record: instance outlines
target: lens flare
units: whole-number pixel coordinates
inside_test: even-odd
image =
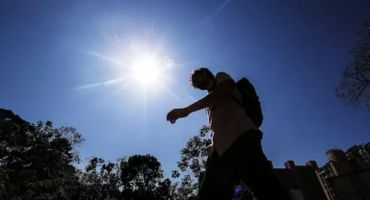
[[[156,85],[158,85],[161,80],[161,76],[162,74],[161,69],[161,65],[165,65],[159,59],[154,56],[148,55],[144,55],[146,56],[140,56],[133,61],[132,71],[131,72],[133,79],[145,87]]]

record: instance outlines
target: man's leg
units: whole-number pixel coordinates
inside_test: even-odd
[[[273,172],[273,171],[265,166],[261,165],[257,165],[252,167],[246,168],[249,170],[241,169],[238,170],[241,178],[246,185],[250,188],[257,199],[262,200],[268,200],[272,199],[287,200],[291,199],[288,192],[277,177]]]
[[[236,169],[238,175],[241,179],[253,192],[256,197],[260,200],[268,200],[272,199],[287,200],[291,199],[289,193],[273,172],[272,168],[269,163],[262,149],[261,144],[261,133],[252,132],[250,135],[244,136],[237,141],[230,150],[230,154],[234,155],[233,165]]]
[[[221,161],[219,157],[216,152],[213,152],[212,157],[208,158],[206,166],[206,170],[203,181],[202,180],[201,186],[199,190],[199,196],[198,194],[200,200],[209,200],[213,199],[222,200],[231,200],[233,196],[233,189],[234,185],[233,182],[235,178],[234,170],[232,170],[231,166]]]

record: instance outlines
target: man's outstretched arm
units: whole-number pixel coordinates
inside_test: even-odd
[[[174,109],[168,113],[167,118],[167,120],[173,123],[179,118],[185,117],[189,115],[190,113],[209,107],[214,105],[218,105],[223,102],[226,98],[230,98],[230,96],[235,85],[235,83],[231,80],[225,80],[220,83],[215,90],[204,97],[203,98],[184,108]]]

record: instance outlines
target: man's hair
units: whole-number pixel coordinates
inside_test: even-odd
[[[214,79],[214,75],[213,74],[208,68],[202,67],[197,69],[196,69],[192,71],[190,79],[190,82],[193,87],[197,88],[195,81],[197,76],[205,74],[211,78]]]

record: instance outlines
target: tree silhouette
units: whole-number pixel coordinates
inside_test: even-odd
[[[176,170],[172,171],[172,178],[180,178],[180,181],[176,185],[176,189],[177,193],[175,198],[183,200],[191,198],[195,198],[198,192],[199,184],[203,177],[202,177],[205,170],[205,164],[208,157],[208,152],[206,147],[210,145],[211,143],[210,127],[204,125],[200,130],[199,134],[190,138],[185,147],[180,151],[181,159],[177,164],[180,171]]]
[[[109,200],[132,199],[152,199],[165,200],[172,199],[172,187],[170,179],[163,179],[163,173],[159,162],[154,156],[148,155],[135,155],[128,158],[119,159],[117,163],[107,162],[104,159],[95,157],[91,158],[83,173],[81,173],[81,179],[82,189],[80,195],[80,199],[89,200]]]
[[[78,155],[73,151],[74,146],[82,142],[82,137],[75,129],[68,127],[54,128],[51,122],[39,122],[36,124],[32,124],[15,115],[9,110],[0,109],[0,199],[41,199],[45,200],[50,199],[70,199],[77,198],[79,182],[75,167],[71,164],[78,159]]]
[[[363,23],[361,33],[363,37],[359,42],[358,46],[354,48],[351,52],[353,56],[353,61],[349,64],[345,70],[342,75],[342,80],[337,88],[336,92],[338,96],[353,104],[355,104],[364,101],[366,105],[370,108],[370,88],[369,90],[370,82],[370,21]]]
[[[109,162],[106,163],[102,158],[92,157],[89,162],[85,169],[86,171],[80,175],[81,182],[82,186],[81,185],[80,199],[93,200],[103,200],[108,199],[112,200],[117,199],[121,199],[120,183],[118,169],[117,164]]]
[[[169,179],[163,179],[163,173],[160,162],[152,155],[136,155],[118,160],[117,163],[107,162],[103,158],[92,157],[84,171],[76,169],[73,165],[79,158],[78,153],[75,147],[83,141],[81,135],[72,127],[53,128],[52,122],[40,122],[33,124],[25,121],[8,110],[0,109],[0,199],[19,200],[55,200],[104,200],[149,199],[164,200],[173,199],[173,187]]]
[[[171,183],[169,179],[162,180],[163,176],[163,171],[162,171],[160,162],[153,156],[148,154],[146,155],[136,155],[129,157],[126,161],[126,159],[121,160],[120,165],[120,175],[123,188],[123,195],[124,199],[171,199]]]

